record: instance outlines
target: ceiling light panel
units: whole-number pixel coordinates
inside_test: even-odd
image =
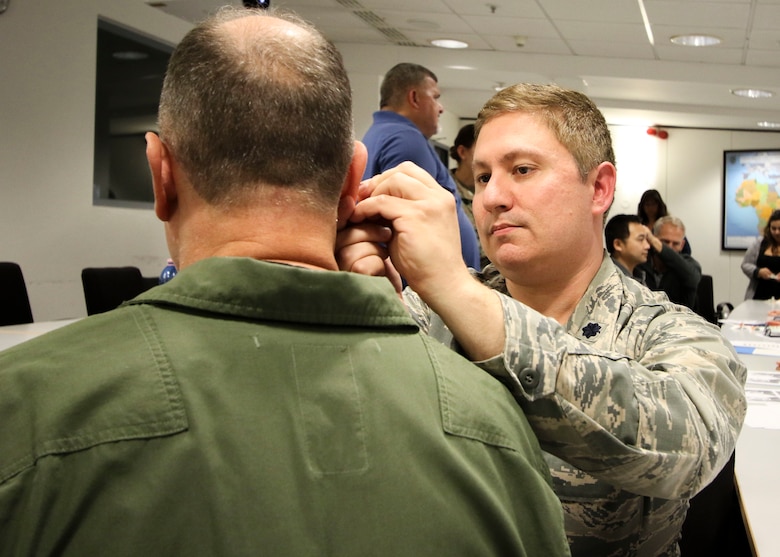
[[[770,98],[774,96],[773,92],[768,90],[748,88],[738,88],[736,89],[732,89],[731,93],[736,96],[753,99],[763,99]]]
[[[720,38],[713,35],[699,34],[689,34],[685,35],[675,35],[670,38],[670,42],[677,45],[689,47],[708,47],[720,45],[722,41]]]
[[[438,39],[434,39],[429,42],[433,45],[437,47],[451,49],[464,49],[469,47],[468,43],[459,40],[443,38]]]

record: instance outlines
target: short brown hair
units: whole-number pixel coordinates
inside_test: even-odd
[[[316,29],[294,16],[271,11],[224,8],[191,30],[175,49],[169,62],[161,96],[159,122],[161,138],[181,163],[197,192],[209,203],[217,205],[238,205],[262,185],[288,187],[311,194],[313,206],[325,209],[337,202],[353,151],[350,83],[339,52]],[[229,33],[223,26],[228,22],[245,17],[276,17],[306,29],[306,37],[291,40],[282,33]]]
[[[426,77],[430,77],[434,82],[438,82],[436,75],[430,70],[420,65],[411,63],[399,63],[387,72],[380,87],[380,108],[391,107],[395,108],[400,107],[405,96],[408,90],[419,85],[424,81]]]
[[[561,144],[569,151],[576,161],[582,180],[585,181],[589,172],[603,162],[616,163],[609,129],[603,115],[592,101],[585,95],[576,91],[563,89],[555,85],[545,85],[521,83],[503,89],[494,95],[484,106],[478,116],[475,126],[475,134],[477,138],[482,127],[493,118],[512,112],[535,113],[542,117]]]

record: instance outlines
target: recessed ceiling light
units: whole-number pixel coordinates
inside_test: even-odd
[[[746,88],[742,88],[740,89],[732,89],[731,92],[733,95],[748,98],[754,99],[763,98],[770,98],[774,96],[774,94],[772,91],[756,89]]]
[[[144,52],[136,51],[120,51],[112,53],[112,57],[118,60],[133,61],[138,60],[142,60],[148,58],[148,54]]]
[[[700,35],[693,34],[689,35],[677,35],[670,38],[671,42],[678,45],[685,46],[699,47],[719,45],[722,42],[720,38],[709,35]]]
[[[475,70],[478,68],[472,67],[474,66],[461,65],[448,65],[447,68],[455,70]]]
[[[451,39],[435,39],[430,41],[432,45],[443,48],[456,49],[461,49],[469,47],[468,43],[462,41]]]
[[[773,129],[780,128],[780,122],[761,121],[757,123],[758,126],[764,128],[769,128]]]

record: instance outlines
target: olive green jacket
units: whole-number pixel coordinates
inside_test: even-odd
[[[94,316],[2,352],[0,362],[0,556],[329,556],[567,556],[561,506],[551,489],[548,469],[522,411],[501,383],[419,331],[386,280],[343,273],[315,271],[239,258],[214,258],[186,267],[171,282],[153,289],[112,312]]]

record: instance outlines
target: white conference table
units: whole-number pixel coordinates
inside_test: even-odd
[[[780,311],[780,302],[748,300],[740,304],[722,324],[722,332],[735,346],[741,359],[750,372],[764,372],[777,373],[777,386],[767,388],[767,394],[777,393],[778,401],[763,403],[757,402],[749,396],[749,414],[738,440],[735,457],[735,477],[745,524],[755,555],[759,557],[771,557],[780,556],[780,539],[776,512],[780,506],[780,482],[778,478],[778,464],[780,460],[780,429],[771,429],[772,420],[763,418],[765,410],[771,418],[773,410],[780,417],[780,373],[777,369],[780,358],[780,337],[764,336],[762,323],[770,319],[769,312],[774,309]],[[753,388],[749,376],[748,389]]]
[[[77,319],[65,319],[61,320],[37,322],[25,324],[21,324],[5,326],[0,327],[0,350],[3,350],[45,333],[59,328],[79,320]]]

